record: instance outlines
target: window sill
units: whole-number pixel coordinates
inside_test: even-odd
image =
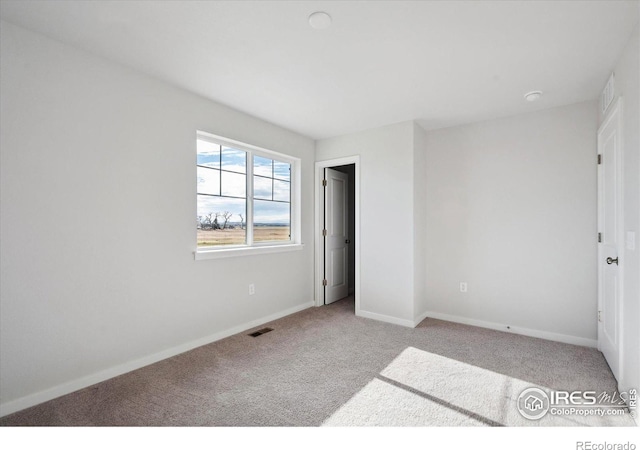
[[[207,250],[198,250],[194,252],[194,256],[195,260],[203,260],[224,258],[242,256],[258,255],[265,254],[287,252],[302,250],[304,248],[304,244],[284,244],[280,245],[261,246],[223,249]]]

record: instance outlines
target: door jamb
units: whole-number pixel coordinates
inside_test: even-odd
[[[360,316],[360,155],[352,156],[320,161],[315,162],[315,224],[314,228],[315,256],[315,275],[314,279],[315,283],[314,293],[315,299],[315,306],[319,307],[324,305],[322,280],[323,280],[324,256],[322,245],[323,214],[321,210],[324,205],[322,191],[322,184],[324,169],[332,167],[351,164],[355,164],[355,178],[354,182],[355,198],[355,236],[350,238],[355,242],[355,314]]]

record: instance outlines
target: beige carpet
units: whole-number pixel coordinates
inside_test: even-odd
[[[405,350],[373,380],[323,423],[328,426],[547,426],[633,426],[630,416],[556,416],[549,414],[538,420],[532,421],[523,417],[517,410],[517,400],[521,392],[530,387],[546,388],[528,382],[410,347]]]
[[[0,419],[0,425],[133,426],[315,426],[373,425],[394,426],[559,426],[578,425],[621,426],[633,425],[629,417],[545,417],[537,422],[525,419],[516,411],[516,399],[523,388],[538,385],[547,389],[615,391],[615,381],[602,355],[597,350],[429,319],[413,329],[355,317],[352,298],[325,307],[309,309],[267,324],[275,330],[255,338],[242,333]]]

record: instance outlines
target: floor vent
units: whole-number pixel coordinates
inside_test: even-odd
[[[264,328],[262,329],[261,329],[249,334],[249,336],[256,337],[274,330],[271,328]]]

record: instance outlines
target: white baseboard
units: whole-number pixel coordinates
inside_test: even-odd
[[[507,324],[502,324],[473,319],[459,316],[429,311],[417,317],[414,323],[415,327],[427,317],[452,322],[475,326],[485,328],[522,335],[570,344],[595,348],[597,348],[597,340],[556,333],[513,326],[507,328]]]
[[[231,328],[190,342],[179,345],[145,357],[141,358],[74,380],[55,386],[51,388],[0,404],[0,417],[4,416],[79,390],[95,384],[185,352],[204,345],[214,342],[255,327],[314,306],[314,302],[308,302]]]
[[[405,319],[401,319],[396,317],[380,314],[362,310],[356,311],[356,315],[361,317],[380,321],[412,328],[415,327],[414,323],[410,320]]]

